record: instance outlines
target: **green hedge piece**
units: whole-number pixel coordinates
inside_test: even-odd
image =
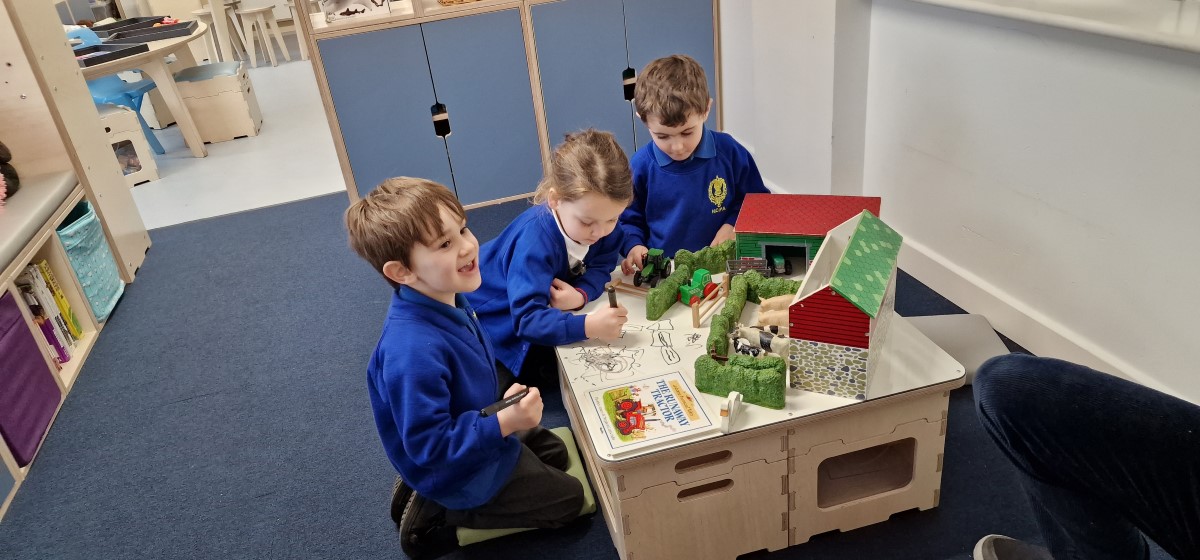
[[[756,304],[765,299],[786,294],[793,295],[798,292],[801,285],[799,281],[781,277],[767,278],[757,271],[751,270],[740,275],[748,282],[749,289],[747,300]]]
[[[652,321],[659,320],[665,313],[678,299],[679,287],[690,281],[691,269],[687,266],[676,263],[674,272],[667,278],[659,282],[656,287],[649,289],[646,298],[647,319]]]
[[[728,319],[731,327],[739,323],[747,297],[748,291],[748,281],[740,275],[734,275],[731,279],[729,293],[721,313]]]
[[[710,330],[706,345],[707,352],[720,356],[724,356],[728,355],[729,340],[729,334],[732,329],[732,326],[727,317],[718,313],[712,317],[710,321]]]
[[[756,294],[760,301],[766,299],[782,295],[794,295],[800,290],[801,282],[787,278],[777,277],[771,278],[764,278],[757,288]]]
[[[692,270],[705,269],[714,274],[727,271],[727,261],[734,258],[736,250],[735,240],[729,240],[715,247],[706,247],[694,253],[685,249],[678,250],[674,257],[677,266],[686,265]]]
[[[679,249],[674,256],[674,260],[676,269],[685,266],[692,270],[696,270],[696,254],[686,249]],[[710,272],[717,272],[710,269]]]
[[[774,409],[782,409],[785,405],[786,379],[786,362],[782,357],[768,356],[756,359],[750,356],[738,355],[731,358],[725,366],[708,356],[700,356],[695,363],[695,379],[697,387],[700,391],[722,397],[727,396],[730,391],[737,391],[742,394],[744,402]]]

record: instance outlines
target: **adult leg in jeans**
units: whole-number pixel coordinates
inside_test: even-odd
[[[1018,354],[995,357],[979,368],[974,384],[977,412],[986,431],[1017,468],[1034,509],[1036,519],[1051,552],[1058,559],[1115,560],[1146,559],[1149,553],[1143,532],[1178,559],[1200,558],[1200,407],[1131,382],[1069,362]]]

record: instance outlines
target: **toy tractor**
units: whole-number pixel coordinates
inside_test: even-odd
[[[633,280],[635,286],[640,286],[644,283],[648,283],[651,288],[655,287],[660,279],[666,279],[670,274],[670,267],[671,261],[669,257],[665,256],[662,249],[650,249],[643,258],[641,271],[635,274]]]
[[[690,284],[686,285],[680,286],[678,295],[679,301],[689,306],[698,303],[718,288],[717,284],[712,282],[711,275],[709,271],[705,269],[698,269],[693,274]]]
[[[792,274],[792,265],[790,261],[785,258],[783,254],[777,253],[769,255],[769,267],[772,273],[775,275],[783,274],[789,276]]]
[[[640,430],[645,428],[645,420],[641,410],[641,402],[631,399],[623,399],[615,403],[616,413],[617,418],[614,425],[619,432],[623,435],[629,435],[635,430]]]

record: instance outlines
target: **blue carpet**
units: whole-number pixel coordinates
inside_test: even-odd
[[[334,195],[156,230],[150,255],[107,324],[0,528],[0,556],[7,559],[236,558],[388,559],[402,557],[388,510],[394,472],[380,448],[368,405],[364,370],[391,294],[383,280],[348,249],[341,218],[346,196]],[[973,415],[970,388],[952,393],[941,506],[930,511],[900,513],[887,522],[851,532],[820,535],[809,543],[760,557],[772,559],[911,559],[966,558],[978,537],[993,532],[1039,540],[1011,468],[983,434]],[[597,515],[560,531],[535,531],[472,546],[450,558],[547,558],[616,559],[603,518]],[[906,275],[901,280],[896,308],[906,315],[942,314],[958,309]],[[520,201],[471,211],[468,220],[481,240],[491,239],[529,203]],[[543,424],[552,427],[568,424],[559,395],[548,394]]]

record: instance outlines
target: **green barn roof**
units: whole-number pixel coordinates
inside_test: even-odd
[[[831,288],[874,319],[880,309],[885,293],[895,269],[897,257],[903,237],[869,211],[864,210],[860,215],[855,229],[830,281]]]

